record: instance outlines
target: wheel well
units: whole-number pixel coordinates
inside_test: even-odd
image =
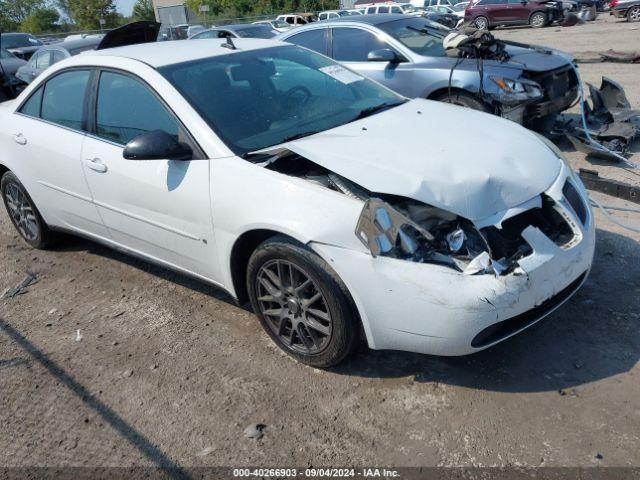
[[[234,290],[238,301],[241,306],[249,300],[246,284],[246,272],[249,259],[252,254],[261,243],[270,238],[277,235],[284,235],[276,231],[264,229],[259,230],[254,230],[243,233],[236,241],[231,251],[230,264],[231,273]]]
[[[4,175],[4,174],[10,171],[8,168],[1,164],[0,165],[0,180]]]
[[[540,10],[539,10],[532,12],[529,17],[529,21],[533,16],[534,15],[540,13],[544,15],[546,20],[547,17],[545,12]]]
[[[444,87],[434,91],[429,94],[426,98],[430,100],[436,100],[441,97],[448,95],[449,91],[449,87]],[[472,96],[477,96],[473,92],[469,92],[463,89],[455,87],[451,87],[450,91],[453,94],[457,93],[461,93]]]

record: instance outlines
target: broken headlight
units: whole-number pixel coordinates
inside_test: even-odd
[[[466,273],[478,273],[489,269],[491,262],[488,245],[472,223],[455,215],[433,207],[410,200],[401,200],[394,206],[378,198],[372,198],[366,201],[356,228],[356,235],[370,251],[373,256],[382,256],[422,263],[434,263],[448,266]]]
[[[499,98],[502,103],[509,104],[513,104],[538,99],[543,96],[541,88],[537,83],[526,79],[516,80],[503,77],[491,76],[490,79],[499,87],[500,91]]]

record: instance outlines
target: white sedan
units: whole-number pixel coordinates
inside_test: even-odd
[[[50,247],[58,231],[74,233],[217,285],[242,303],[250,301],[266,332],[284,350],[303,363],[323,367],[338,364],[352,351],[361,334],[372,349],[397,349],[440,355],[464,355],[486,348],[532,325],[568,299],[580,286],[589,272],[594,252],[594,223],[584,188],[553,145],[512,122],[493,116],[439,102],[408,100],[321,55],[299,47],[267,40],[241,39],[226,43],[218,40],[155,43],[89,52],[60,62],[40,76],[17,99],[0,105],[0,169],[2,196],[12,222],[25,241],[36,248]],[[459,125],[473,125],[460,137]]]

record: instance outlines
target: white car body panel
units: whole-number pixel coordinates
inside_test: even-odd
[[[521,204],[546,190],[558,176],[561,164],[555,154],[547,148],[540,148],[544,143],[522,127],[510,121],[473,110],[440,102],[417,99],[390,111],[282,145],[288,149],[375,192],[405,196],[448,210],[470,220],[479,220]],[[450,136],[450,125],[472,124],[482,121],[483,129],[465,129],[464,141],[440,141]],[[394,141],[390,143],[388,133],[394,131]]]
[[[169,42],[93,52],[60,62],[35,81],[14,101],[0,106],[0,163],[20,177],[49,226],[69,230],[219,285],[237,297],[230,262],[232,248],[243,234],[260,229],[284,234],[308,245],[330,265],[345,283],[356,304],[370,347],[446,355],[460,355],[480,350],[470,346],[470,339],[485,327],[535,308],[589,271],[593,257],[595,229],[587,202],[588,217],[570,248],[558,248],[535,228],[525,232],[535,253],[521,260],[516,272],[506,275],[465,275],[443,266],[373,256],[354,233],[364,202],[302,179],[279,173],[236,157],[180,94],[153,67],[229,53],[218,40],[195,42]],[[543,142],[516,124],[489,115],[430,101],[412,101],[405,105],[332,130],[280,145],[373,191],[406,196],[456,213],[480,225],[498,224],[506,218],[536,204],[535,197],[544,192],[563,206],[562,187],[570,172]],[[132,73],[146,81],[182,121],[208,158],[185,162],[123,160],[121,146],[25,116],[15,111],[34,89],[59,69],[82,65],[107,67]],[[239,39],[235,42],[242,50],[280,45],[272,40]],[[462,140],[451,133],[464,124],[477,126],[466,129]],[[96,171],[89,162],[99,159],[107,171]],[[18,145],[12,136],[22,132],[28,144]],[[574,180],[584,200],[587,194],[578,180]]]

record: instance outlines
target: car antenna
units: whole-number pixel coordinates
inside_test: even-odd
[[[226,38],[226,43],[223,43],[221,46],[225,48],[228,48],[232,50],[236,50],[237,48],[233,42],[231,36],[232,35],[227,35]]]

